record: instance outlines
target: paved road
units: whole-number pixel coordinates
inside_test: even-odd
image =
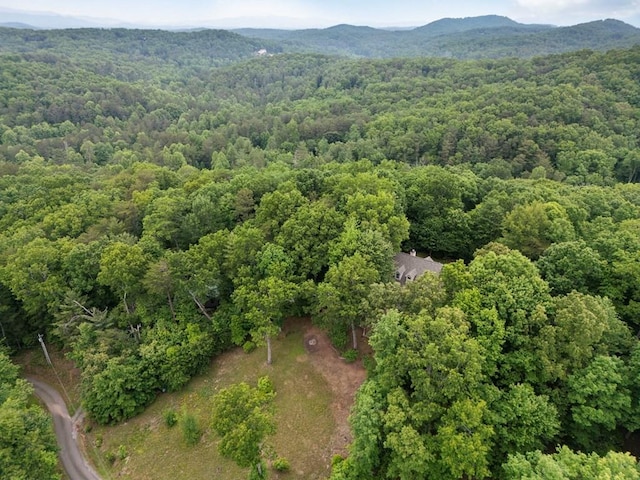
[[[39,380],[27,376],[27,379],[34,387],[35,394],[46,404],[47,408],[51,413],[53,417],[54,428],[59,447],[59,455],[63,466],[68,475],[71,480],[101,480],[101,478],[86,461],[77,443],[75,426],[76,416],[72,419],[69,415],[66,405],[62,397],[53,387]]]

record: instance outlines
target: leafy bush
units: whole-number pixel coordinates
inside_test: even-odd
[[[176,391],[186,384],[191,377],[207,365],[212,355],[216,350],[216,343],[215,338],[208,329],[197,324],[188,323],[184,329],[172,324],[165,324],[149,329],[145,342],[140,348],[141,357],[146,370],[150,372],[161,387],[170,391]]]
[[[358,351],[354,349],[350,349],[345,352],[344,352],[343,356],[344,360],[348,363],[352,363],[356,361],[358,357]]]
[[[267,471],[265,463],[261,460],[257,465],[252,467],[249,476],[249,480],[262,480],[267,478]]]
[[[183,412],[180,423],[182,428],[183,436],[188,446],[192,446],[198,443],[200,439],[201,433],[197,420],[194,415],[186,412]]]
[[[119,445],[116,455],[119,460],[124,460],[128,455],[128,453],[126,447],[123,445]]]
[[[163,412],[163,418],[166,426],[170,428],[176,425],[178,421],[177,414],[174,409],[168,409]]]
[[[274,460],[272,465],[274,469],[280,472],[285,472],[290,470],[291,466],[289,462],[286,458],[282,457],[279,457]]]
[[[268,376],[263,376],[258,379],[257,386],[258,391],[266,396],[270,396],[275,392],[273,384],[271,380]]]
[[[243,351],[248,354],[252,352],[257,348],[256,344],[252,341],[246,341],[243,345]]]
[[[155,380],[144,370],[140,361],[135,355],[123,355],[109,359],[103,369],[94,373],[97,369],[85,372],[82,381],[83,405],[91,417],[100,424],[114,424],[132,417],[142,411],[155,398]]]

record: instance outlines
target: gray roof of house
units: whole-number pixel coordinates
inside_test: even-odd
[[[429,271],[438,274],[442,270],[443,264],[435,261],[429,257],[425,258],[411,255],[407,253],[397,253],[394,258],[395,265],[397,270],[402,272],[402,276],[399,280],[403,283],[406,275],[406,274],[415,272],[414,278],[421,276],[424,272]]]

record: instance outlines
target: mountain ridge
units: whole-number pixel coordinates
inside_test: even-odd
[[[283,52],[320,53],[359,57],[429,56],[463,58],[491,58],[509,56],[525,57],[583,49],[604,50],[629,47],[640,43],[640,29],[619,20],[609,19],[593,21],[566,27],[535,24],[523,24],[498,15],[479,16],[481,17],[445,18],[413,29],[392,31],[344,24],[322,29],[285,30],[273,29],[236,29],[231,31],[250,38],[281,42]]]
[[[619,20],[611,19],[599,20],[566,27],[519,23],[507,17],[490,15],[481,17],[447,18],[408,30],[390,30],[346,24],[335,25],[330,27],[295,30],[273,29],[207,29],[178,30],[115,28],[25,29],[23,25],[13,25],[0,31],[1,44],[0,51],[9,52],[42,51],[51,54],[80,38],[93,48],[103,42],[114,42],[114,48],[120,52],[132,52],[143,57],[153,57],[157,60],[168,59],[177,64],[181,63],[180,55],[191,55],[184,47],[205,58],[222,59],[226,62],[250,57],[265,49],[270,53],[303,53],[332,55],[355,58],[436,57],[464,59],[480,58],[529,57],[587,49],[604,51],[616,48],[626,48],[640,44],[640,29]],[[232,56],[224,54],[229,49],[235,50]]]

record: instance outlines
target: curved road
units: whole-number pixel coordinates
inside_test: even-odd
[[[68,475],[71,480],[101,480],[101,478],[87,462],[78,446],[76,439],[76,431],[75,418],[70,417],[65,403],[58,391],[46,383],[31,377],[25,378],[33,385],[35,393],[45,404],[53,417],[54,428],[60,450],[59,455],[63,466]]]

